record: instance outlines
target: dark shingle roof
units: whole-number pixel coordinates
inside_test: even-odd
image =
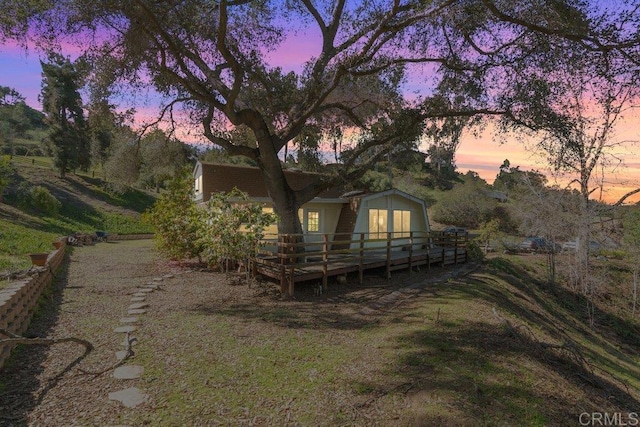
[[[232,191],[234,187],[254,198],[260,198],[269,197],[269,193],[265,184],[265,180],[259,168],[249,166],[203,162],[199,162],[202,165],[204,201],[208,200],[211,193]],[[285,170],[285,176],[289,184],[293,190],[300,190],[324,175],[317,173],[288,170]],[[324,198],[339,198],[344,191],[342,187],[336,187],[323,192],[317,197]]]

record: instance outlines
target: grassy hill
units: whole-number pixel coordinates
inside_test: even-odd
[[[151,194],[131,189],[121,195],[108,191],[103,181],[90,175],[69,174],[62,180],[52,167],[51,159],[44,157],[30,157],[14,156],[12,160],[16,173],[4,199],[5,203],[0,203],[0,271],[25,269],[31,264],[26,254],[33,252],[49,251],[53,240],[57,237],[78,232],[87,232],[92,233],[98,230],[122,234],[151,232],[150,226],[141,222],[141,214],[154,203],[155,199]],[[51,214],[35,207],[29,199],[29,191],[38,186],[43,187],[61,203],[58,214]]]

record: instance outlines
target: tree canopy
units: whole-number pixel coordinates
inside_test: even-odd
[[[633,0],[614,10],[598,10],[588,2],[577,0],[514,2],[486,0],[458,1],[379,0],[362,2],[264,1],[170,1],[131,0],[32,2],[5,0],[7,15],[0,23],[4,36],[21,37],[29,27],[45,41],[80,40],[87,59],[93,61],[96,80],[108,85],[120,81],[139,88],[150,84],[167,99],[161,112],[171,117],[181,106],[207,139],[232,155],[242,155],[258,163],[279,216],[281,232],[301,232],[296,209],[328,186],[355,179],[391,149],[413,148],[425,129],[454,117],[470,125],[488,115],[512,113],[512,99],[540,98],[533,74],[546,70],[568,45],[584,54],[605,53],[638,67],[638,0]],[[280,157],[291,143],[303,148],[320,140],[332,147],[339,165],[330,175],[294,192],[284,178]],[[316,43],[306,62],[293,70],[286,70],[273,59],[286,50],[290,37],[305,37]],[[409,79],[422,85],[421,95],[406,93]],[[532,111],[519,103],[511,116]],[[446,136],[432,130],[440,139]],[[458,126],[447,127],[457,132]]]
[[[79,168],[86,171],[91,164],[91,158],[90,141],[88,136],[82,101],[79,90],[82,85],[82,78],[81,74],[70,60],[58,54],[51,54],[48,62],[41,62],[43,75],[42,90],[42,97],[43,109],[46,115],[46,121],[49,125],[49,148],[54,158],[54,163],[60,172],[60,176],[64,177],[66,172]]]

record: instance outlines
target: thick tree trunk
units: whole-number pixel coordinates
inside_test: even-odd
[[[259,145],[260,155],[258,159],[258,164],[261,170],[274,207],[274,211],[278,216],[278,230],[279,234],[302,234],[302,227],[298,215],[298,210],[301,204],[297,199],[295,193],[287,183],[282,165],[275,150],[271,149],[274,145],[269,134],[262,137],[269,140],[265,142],[259,140]],[[260,137],[257,133],[255,137]]]

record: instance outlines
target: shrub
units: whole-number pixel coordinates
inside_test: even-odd
[[[40,186],[35,186],[30,192],[30,197],[33,208],[41,212],[48,214],[52,216],[57,216],[62,206],[60,202],[44,187]]]
[[[198,233],[203,258],[209,265],[216,266],[225,271],[228,265],[228,261],[244,261],[246,266],[249,259],[257,255],[260,242],[264,236],[264,229],[276,222],[276,215],[264,212],[261,204],[247,203],[248,195],[235,189],[229,193],[219,193],[212,196],[203,212],[204,218]]]
[[[144,219],[154,226],[156,244],[160,252],[172,259],[187,259],[200,256],[201,248],[197,239],[197,232],[201,226],[202,216],[193,200],[194,190],[190,171],[186,168],[169,182],[167,192],[161,195],[151,209],[144,215]]]
[[[2,196],[5,190],[11,183],[13,179],[13,174],[14,172],[12,167],[8,158],[0,157],[0,202],[2,202],[3,198]]]
[[[484,253],[483,251],[475,240],[473,240],[468,242],[466,250],[467,250],[467,255],[469,260],[475,262],[480,262],[484,260]]]

